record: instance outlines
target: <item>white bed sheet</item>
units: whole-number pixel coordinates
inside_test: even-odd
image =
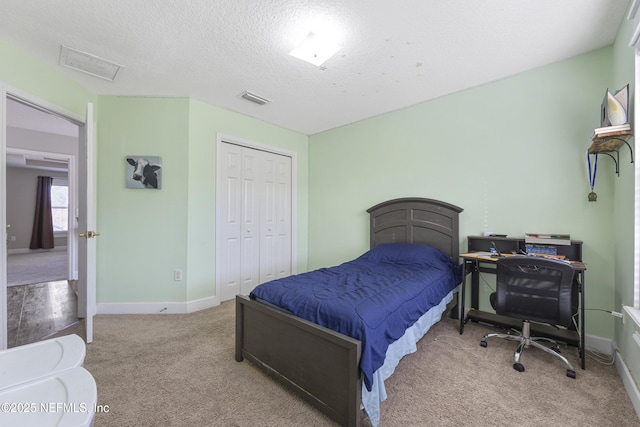
[[[448,304],[452,301],[454,293],[458,291],[459,286],[445,296],[439,305],[433,307],[422,316],[411,327],[406,330],[404,335],[389,346],[387,350],[384,363],[378,370],[374,372],[374,377],[372,390],[368,391],[363,382],[362,387],[362,404],[368,417],[374,427],[378,425],[380,418],[380,403],[387,399],[387,395],[384,381],[392,375],[399,362],[405,355],[413,353],[417,351],[416,343],[422,338],[431,327],[440,320]]]

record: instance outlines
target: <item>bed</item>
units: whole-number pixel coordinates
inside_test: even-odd
[[[368,344],[377,340],[365,335],[363,341],[295,315],[291,312],[301,303],[284,309],[252,297],[238,295],[236,299],[236,360],[240,362],[245,358],[339,423],[346,426],[359,426],[364,407],[373,425],[377,424],[379,416],[379,402],[385,398],[384,381],[393,371],[402,356],[408,354],[432,324],[438,321],[444,312],[452,307],[455,288],[448,291],[444,297],[425,313],[418,313],[419,319],[399,339],[388,344],[382,351],[370,348]],[[449,260],[458,260],[459,245],[458,218],[461,208],[441,201],[421,198],[402,198],[381,203],[367,210],[370,215],[370,251],[362,256],[375,258],[381,252],[386,256],[388,248],[415,247],[424,245],[388,245],[392,243],[409,244],[424,244],[446,255]],[[309,278],[307,273],[290,277],[287,282]],[[383,352],[382,366],[378,366],[380,360],[370,354]],[[362,262],[361,256],[352,261]]]

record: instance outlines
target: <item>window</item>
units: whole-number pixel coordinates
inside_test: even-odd
[[[635,191],[634,216],[635,220],[634,229],[634,256],[635,260],[634,267],[634,289],[633,308],[626,306],[625,309],[629,314],[638,326],[640,326],[640,268],[639,264],[640,258],[640,221],[639,217],[640,213],[640,168],[635,167]],[[629,45],[634,47],[635,53],[635,68],[634,73],[635,77],[634,98],[634,121],[637,127],[639,122],[640,114],[637,101],[640,90],[639,86],[640,82],[640,16],[639,12],[640,3],[638,0],[634,0],[629,10],[629,14],[628,19],[633,21],[634,32]]]
[[[69,204],[68,187],[68,183],[60,181],[55,178],[51,190],[51,204],[54,232],[66,232],[68,229],[68,208]]]
[[[634,257],[636,261],[634,264],[634,296],[633,305],[635,309],[640,309],[640,267],[639,263],[640,259],[640,178],[640,168],[636,167],[635,170],[635,201],[634,206],[635,212],[634,216],[635,220],[634,231]],[[640,89],[638,86],[640,83],[640,59],[639,55],[640,51],[640,46],[636,46],[635,65],[635,99],[637,100],[640,93]],[[635,123],[638,123],[638,114],[637,107],[634,108],[635,119]]]

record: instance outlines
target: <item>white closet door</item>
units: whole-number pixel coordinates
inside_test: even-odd
[[[260,283],[291,275],[291,157],[283,156],[269,153],[265,153],[265,177],[261,219]]]
[[[241,237],[242,215],[242,152],[239,146],[223,143],[220,147],[220,158],[218,164],[221,169],[220,173],[221,181],[218,186],[220,204],[218,224],[218,243],[217,248],[219,252],[218,259],[218,270],[217,277],[222,301],[234,298],[240,291],[241,263]]]
[[[247,295],[259,284],[260,262],[260,236],[261,196],[264,179],[264,153],[259,151],[242,147],[242,208],[241,245],[242,256],[241,263],[241,293]]]
[[[292,245],[292,236],[291,232],[292,226],[292,169],[291,158],[286,156],[276,156],[276,192],[275,196],[276,216],[276,253],[275,266],[276,278],[281,278],[291,275]]]
[[[219,204],[218,220],[217,273],[221,301],[232,299],[238,294],[248,295],[258,284],[291,274],[292,254],[291,236],[292,206],[292,165],[290,157],[228,143],[221,143],[220,149],[218,194]]]
[[[261,204],[263,211],[261,217],[260,261],[260,284],[276,278],[277,240],[277,213],[276,204],[277,182],[277,167],[276,162],[278,156],[268,153],[264,153],[264,177],[263,190],[261,200]]]

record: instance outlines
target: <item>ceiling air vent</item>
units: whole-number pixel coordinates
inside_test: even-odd
[[[241,96],[245,99],[260,105],[263,105],[271,102],[272,101],[268,99],[257,95],[249,91],[245,91]]]
[[[113,81],[118,73],[122,66],[111,62],[94,55],[84,52],[62,45],[60,55],[60,64],[66,67],[92,75],[106,80]]]

